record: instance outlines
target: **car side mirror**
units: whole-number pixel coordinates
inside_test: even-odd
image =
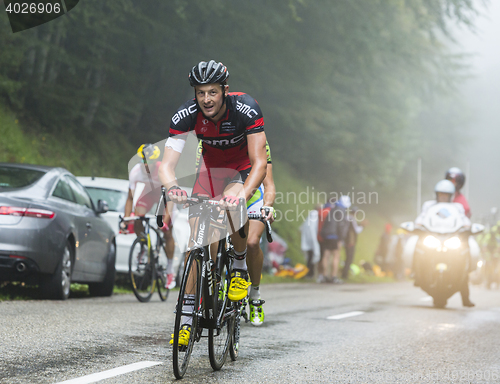
[[[485,228],[485,226],[481,224],[475,223],[473,223],[471,227],[471,234],[475,235],[476,234],[483,232]]]
[[[96,213],[100,214],[108,212],[109,208],[108,203],[104,200],[99,199],[98,201]]]
[[[414,222],[408,221],[410,222],[404,222],[399,226],[403,229],[409,232],[413,232],[415,230],[415,226]]]

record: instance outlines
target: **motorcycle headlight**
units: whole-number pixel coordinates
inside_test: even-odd
[[[444,246],[449,249],[458,249],[461,245],[461,240],[457,237],[456,236],[448,239],[444,242]]]
[[[426,247],[434,249],[435,249],[442,245],[441,244],[440,240],[435,237],[431,235],[429,235],[424,239],[423,243]]]

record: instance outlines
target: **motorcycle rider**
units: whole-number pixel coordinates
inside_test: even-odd
[[[438,203],[453,203],[462,216],[462,220],[465,227],[470,227],[471,224],[469,219],[466,215],[463,205],[454,201],[452,202],[452,199],[456,192],[454,184],[449,180],[444,179],[438,182],[435,187],[436,200],[427,201],[423,204],[422,211],[415,221],[416,226],[420,226],[423,225],[424,219],[430,207]],[[473,307],[475,304],[471,302],[469,298],[468,272],[460,289],[463,306],[468,307]],[[415,286],[420,286],[420,279],[416,262],[415,257],[413,258],[413,269],[415,272]]]
[[[453,202],[462,204],[465,210],[465,214],[469,219],[471,216],[470,207],[466,198],[460,191],[463,186],[465,182],[465,176],[461,170],[457,167],[453,167],[448,169],[445,175],[445,179],[450,180],[454,184],[455,188],[455,194],[453,200]]]

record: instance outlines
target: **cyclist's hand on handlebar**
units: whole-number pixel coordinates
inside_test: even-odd
[[[227,209],[235,208],[238,204],[239,202],[239,198],[236,196],[224,196],[219,202],[219,204],[222,208]]]
[[[168,191],[168,195],[169,199],[175,203],[180,204],[185,204],[187,201],[187,192],[179,187],[180,186],[172,186]]]
[[[275,218],[275,211],[273,207],[267,206],[263,206],[261,209],[262,217],[263,217],[265,221],[269,221],[272,224],[274,222]]]
[[[119,233],[122,234],[127,234],[129,233],[128,228],[129,222],[127,221],[121,221],[119,224]]]

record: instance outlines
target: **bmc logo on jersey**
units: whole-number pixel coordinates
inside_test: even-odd
[[[174,123],[176,126],[179,121],[187,116],[196,112],[198,110],[197,109],[196,105],[192,105],[188,108],[185,108],[181,110],[178,111],[172,118],[173,123]]]
[[[258,115],[257,111],[254,109],[253,109],[248,105],[244,104],[239,101],[237,101],[236,109],[240,112],[246,115],[250,118],[252,118]],[[254,115],[251,114],[253,113]]]
[[[214,138],[214,139],[210,138],[206,139],[207,138],[203,138],[203,142],[211,146],[218,147],[231,146],[236,145],[244,140],[245,136],[245,134],[243,133],[230,139],[218,139]]]

